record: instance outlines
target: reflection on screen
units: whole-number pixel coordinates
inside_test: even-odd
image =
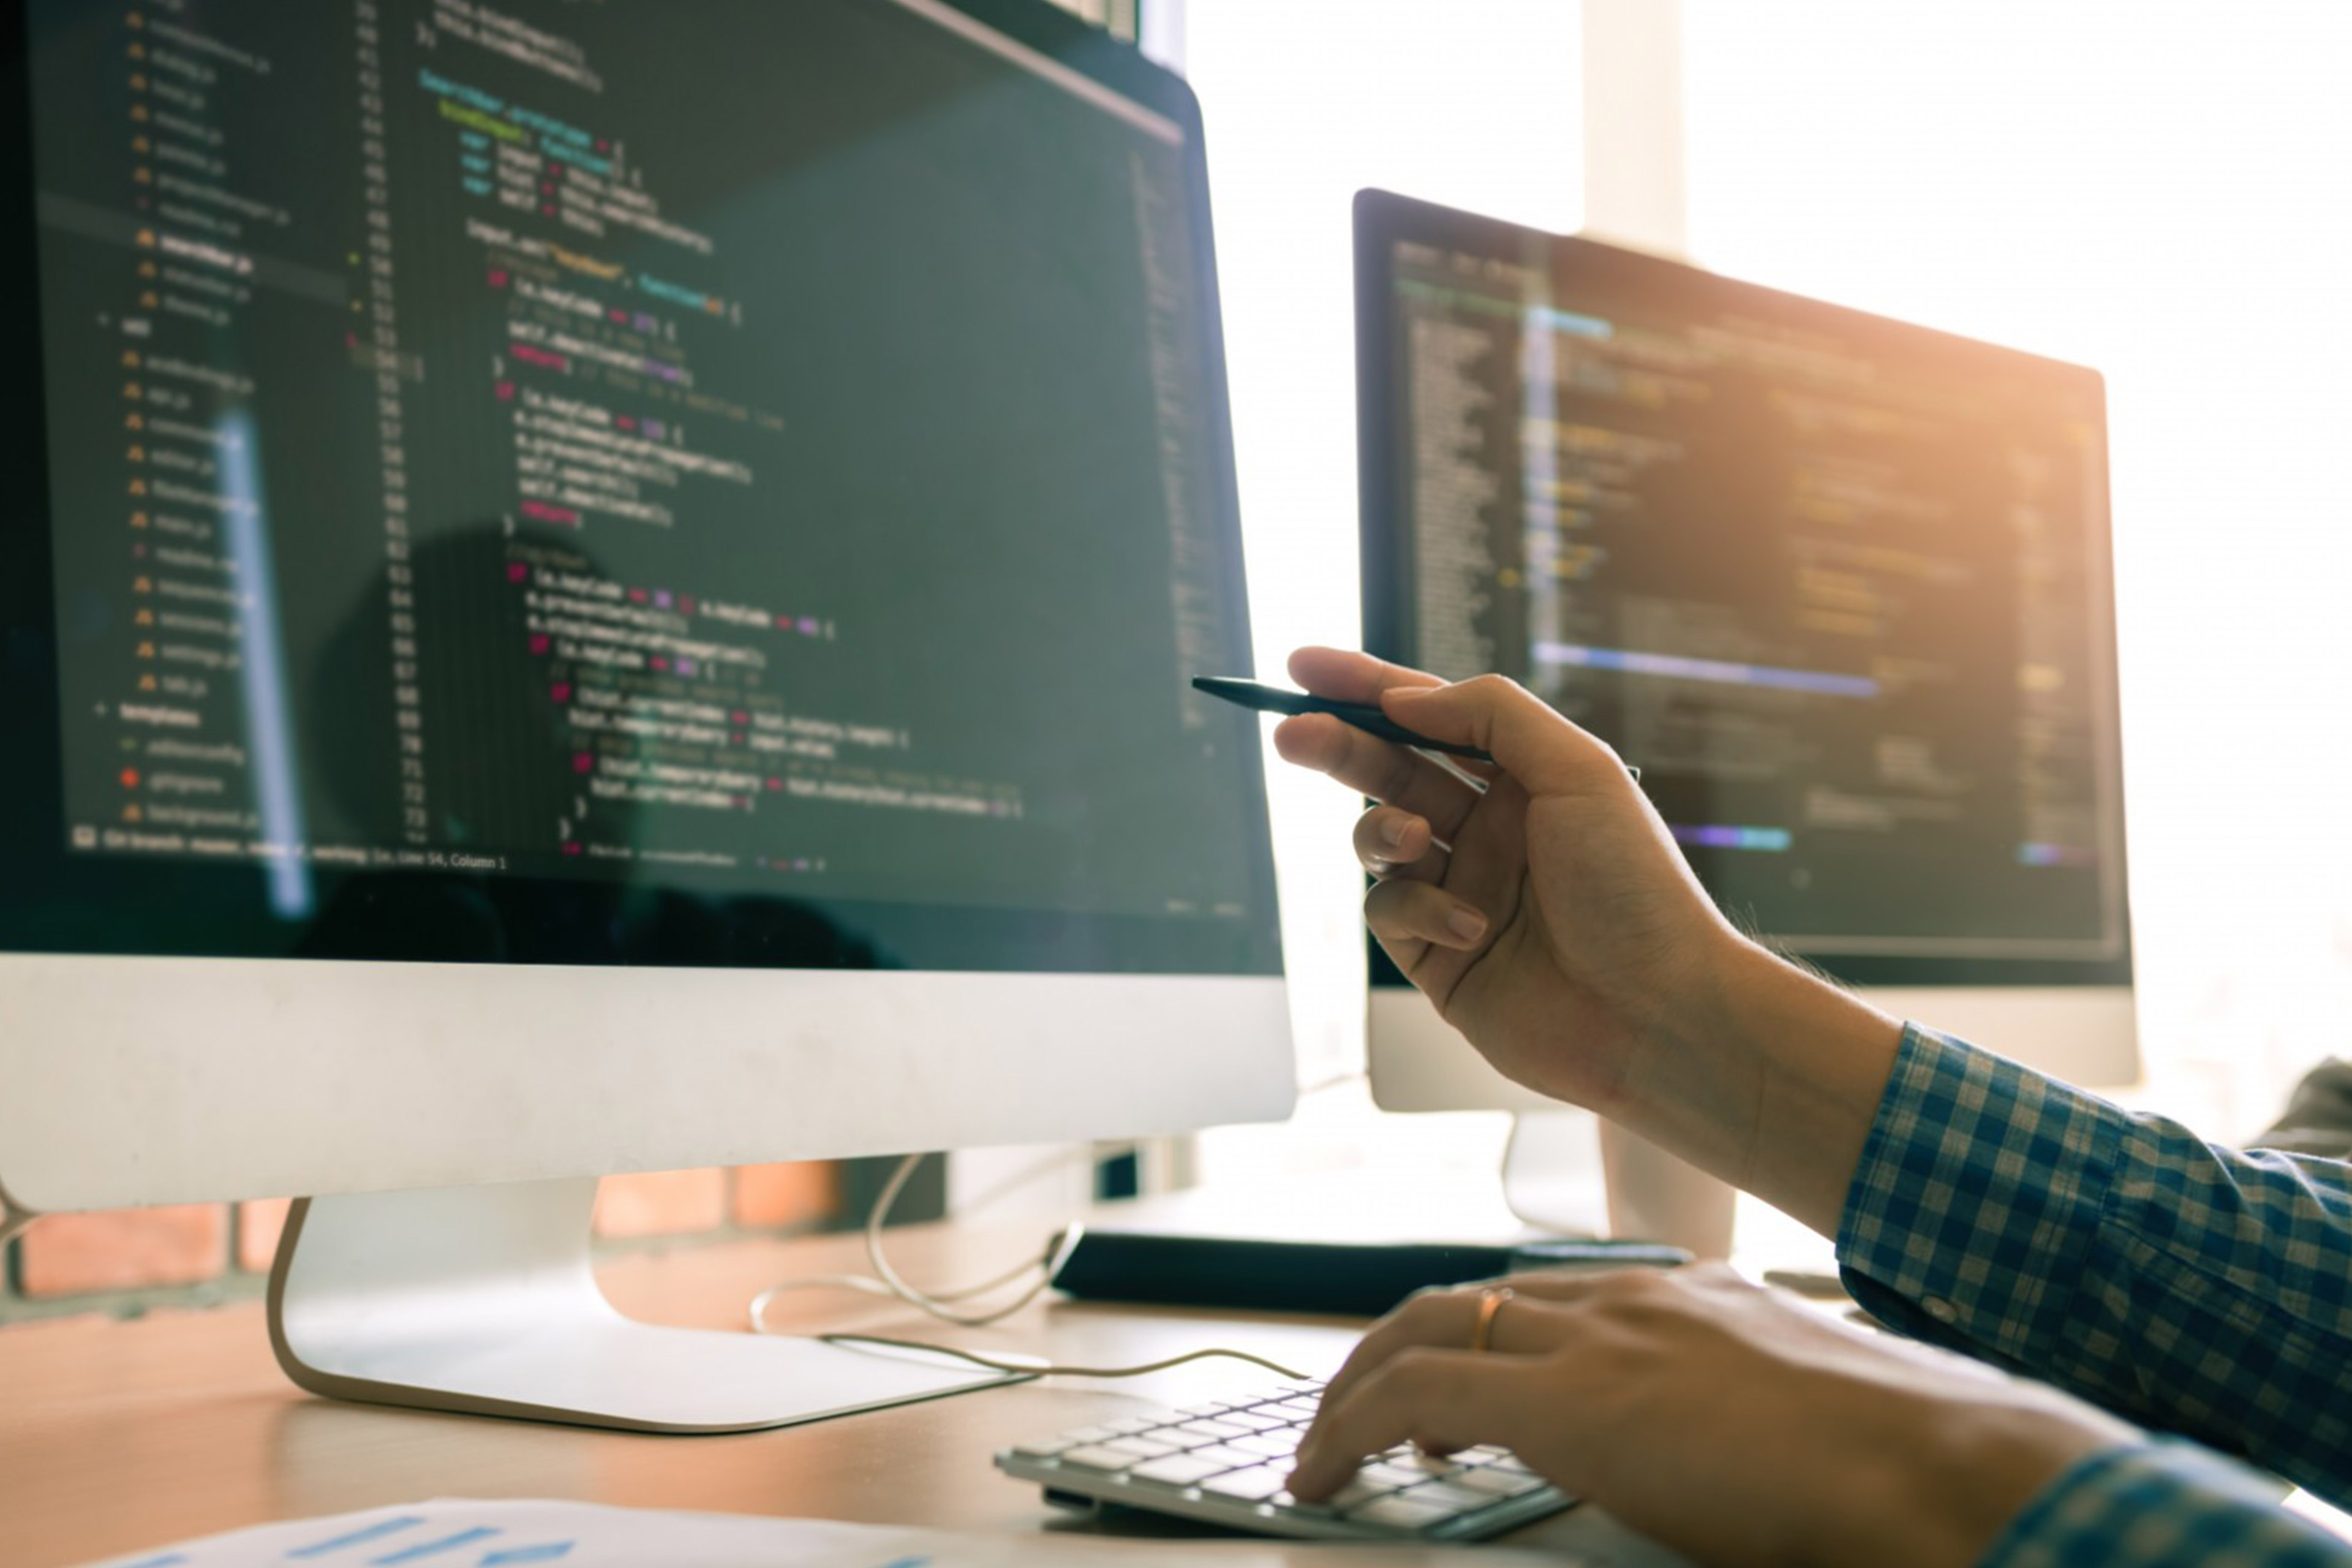
[[[1247,664],[1183,126],[935,0],[748,0],[671,7],[467,0],[132,0],[113,8],[38,0],[32,7],[36,155],[68,844],[91,856],[257,867],[281,914],[304,914],[314,879],[349,867],[562,878],[823,900],[1247,922],[1260,965],[1273,963],[1254,730],[1188,692],[1183,677]]]
[[[1717,899],[1752,927],[1800,949],[1838,952],[2043,958],[2114,956],[2123,941],[2102,411],[2095,377],[2067,368],[1664,268],[1643,282],[1555,276],[1541,249],[1469,250],[1398,240],[1388,277],[1400,421],[1393,445],[1410,655],[1447,676],[1503,669],[1622,750]]]

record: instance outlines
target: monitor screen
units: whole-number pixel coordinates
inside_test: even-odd
[[[1653,258],[1367,192],[1359,206],[1366,633],[1372,651],[1454,678],[1495,669],[1514,677],[1623,754],[1712,895],[1743,926],[1862,984],[2129,981],[2102,383],[2092,372],[1716,277]]]
[[[1197,110],[1172,78],[1035,0],[717,0],[662,8],[523,0],[359,0],[329,7],[257,0],[34,0],[16,7],[30,92],[7,176],[16,505],[0,527],[0,631],[7,655],[0,950],[176,954],[1259,974],[1280,968],[1255,725],[1187,689],[1189,674],[1246,669],[1248,647]]]

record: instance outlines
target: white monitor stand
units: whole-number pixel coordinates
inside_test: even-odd
[[[588,1241],[596,1180],[581,1178],[499,1185],[299,1199],[285,1230],[268,1287],[268,1328],[279,1364],[296,1384],[324,1396],[669,1433],[721,1433],[793,1424],[1023,1380],[1018,1376],[907,1352],[848,1348],[812,1340],[678,1330],[629,1321],[609,1304],[593,1279]]]
[[[1547,1099],[1497,1073],[1414,989],[1375,984],[1369,989],[1367,1024],[1368,1059],[1373,1097],[1380,1109],[1396,1113],[1506,1110],[1514,1118],[1500,1172],[1505,1197],[1513,1215],[1537,1229],[1579,1237],[1620,1234],[1611,1220],[1608,1188],[1599,1143],[1598,1117]]]

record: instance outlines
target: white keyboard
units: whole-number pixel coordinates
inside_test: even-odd
[[[1159,1511],[1265,1533],[1319,1539],[1466,1541],[1496,1534],[1573,1505],[1575,1500],[1542,1480],[1505,1450],[1481,1447],[1439,1460],[1406,1445],[1370,1458],[1349,1485],[1325,1504],[1299,1503],[1285,1489],[1294,1453],[1314,1415],[1322,1384],[1292,1381],[1255,1395],[1103,1424],[1000,1452],[994,1461],[1006,1474],[1041,1483],[1050,1501],[1070,1506],[1115,1505]]]

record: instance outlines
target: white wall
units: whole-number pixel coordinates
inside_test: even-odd
[[[1358,640],[1351,234],[1349,205],[1357,188],[1375,184],[1552,228],[1575,228],[1580,218],[1578,5],[1567,0],[1185,0],[1181,34],[1184,67],[1203,105],[1258,665],[1278,680],[1286,650],[1307,640],[1351,645]],[[1303,1072],[1311,1079],[1360,1060],[1362,976],[1360,879],[1346,843],[1357,804],[1331,784],[1276,767],[1273,806]]]

